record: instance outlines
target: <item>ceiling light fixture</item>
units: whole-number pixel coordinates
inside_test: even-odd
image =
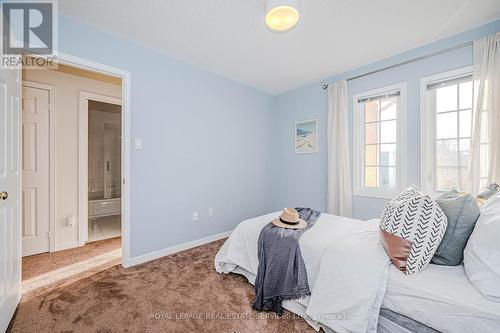
[[[267,0],[266,21],[266,26],[274,32],[283,33],[288,31],[295,27],[299,20],[298,1],[296,0]]]

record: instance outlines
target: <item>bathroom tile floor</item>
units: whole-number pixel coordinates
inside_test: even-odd
[[[105,239],[113,238],[121,236],[121,215],[116,215],[114,216],[102,217],[95,219],[89,219],[88,238],[88,242],[92,242]]]

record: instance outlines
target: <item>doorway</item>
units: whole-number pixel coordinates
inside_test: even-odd
[[[56,287],[63,279],[65,283],[76,277],[84,277],[87,270],[94,275],[97,268],[103,269],[124,261],[122,257],[123,234],[122,222],[128,214],[122,212],[126,189],[123,185],[128,164],[121,161],[127,152],[123,149],[125,145],[122,134],[127,114],[122,106],[123,79],[60,63],[59,68],[50,70],[23,70],[23,79],[21,146],[22,184],[22,281],[23,293],[36,294],[36,290],[47,291],[47,286]],[[85,119],[82,118],[81,109],[83,103],[86,109]],[[82,160],[87,164],[81,167]],[[87,145],[82,150],[82,143]]]
[[[130,100],[131,96],[131,77],[130,72],[117,68],[59,52],[58,57],[59,64],[70,66],[77,69],[104,75],[121,81],[121,96],[122,100],[121,117],[122,121],[121,125],[122,141],[122,145],[121,149],[122,155],[122,178],[121,209],[122,213],[121,218],[122,237],[121,241],[122,253],[122,266],[129,267],[133,265],[133,261],[131,260],[130,245],[131,187],[131,152],[131,131],[130,127],[131,121],[131,104]]]
[[[121,101],[117,100],[112,101],[109,97],[86,94],[83,98],[92,98],[82,105],[87,105],[86,110],[80,110],[87,113],[87,140],[82,140],[82,145],[87,141],[88,152],[87,157],[88,175],[87,180],[88,205],[81,210],[88,212],[87,228],[87,237],[86,242],[90,242],[113,238],[121,236],[121,106]]]

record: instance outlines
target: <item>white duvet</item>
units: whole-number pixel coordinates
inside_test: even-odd
[[[379,310],[384,296],[388,273],[389,258],[379,240],[378,220],[363,221],[340,217],[323,213],[313,227],[304,233],[299,242],[303,258],[306,266],[311,296],[303,299],[283,303],[284,307],[294,312],[300,312],[316,330],[321,327],[338,332],[376,332]],[[257,243],[261,229],[280,213],[276,212],[244,221],[238,225],[216,255],[215,268],[220,274],[233,272],[243,274],[253,283],[258,269]]]

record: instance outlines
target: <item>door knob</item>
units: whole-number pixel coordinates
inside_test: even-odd
[[[0,193],[0,200],[7,200],[8,196],[8,192],[4,191],[3,191],[1,192]]]

